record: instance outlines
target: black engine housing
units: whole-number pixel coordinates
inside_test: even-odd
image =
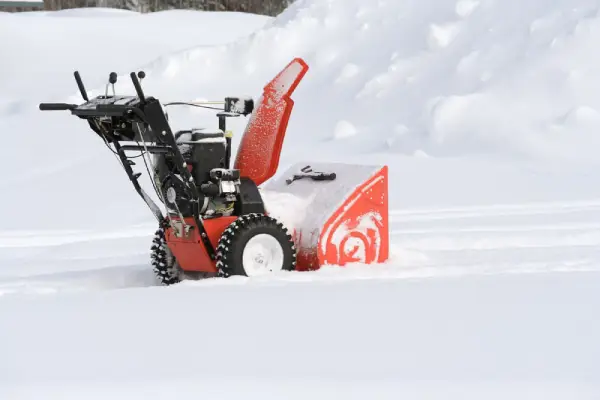
[[[238,170],[227,168],[227,142],[223,131],[212,131],[199,129],[179,131],[174,135],[177,146],[190,171],[200,195],[198,208],[203,217],[227,215],[239,215],[251,212],[265,213],[264,205],[259,191],[254,182],[246,178],[241,178]],[[171,213],[188,217],[193,216],[193,205],[191,201],[192,196],[186,192],[186,186],[176,168],[172,156],[168,154],[156,154],[154,158],[154,180],[168,208]]]
[[[227,146],[225,136],[222,131],[213,132],[204,130],[188,130],[175,133],[175,140],[182,155],[187,164],[192,166],[192,174],[197,185],[210,181],[210,171],[216,168],[227,168],[226,163],[226,150]]]

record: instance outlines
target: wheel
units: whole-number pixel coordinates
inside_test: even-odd
[[[151,248],[151,262],[153,266],[153,270],[160,283],[164,285],[170,285],[178,283],[182,280],[182,271],[178,264],[176,259],[172,254],[166,243],[164,229],[161,228],[156,231]]]
[[[227,227],[221,236],[216,249],[216,264],[219,276],[226,277],[233,275],[258,276],[284,270],[289,271],[296,269],[296,248],[292,237],[282,223],[272,217],[262,214],[253,213],[241,216]]]

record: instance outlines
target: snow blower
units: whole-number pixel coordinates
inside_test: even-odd
[[[204,276],[228,277],[233,275],[254,276],[281,271],[303,271],[320,269],[323,265],[343,265],[354,262],[367,264],[384,262],[388,257],[388,231],[387,166],[375,166],[326,163],[297,164],[276,178],[283,141],[294,102],[290,97],[308,70],[305,61],[296,57],[265,88],[255,107],[253,99],[226,97],[218,113],[218,129],[192,129],[172,132],[164,107],[174,104],[210,107],[196,103],[161,103],[158,99],[144,94],[140,82],[146,75],[142,72],[130,74],[137,96],[123,96],[114,94],[117,73],[110,73],[109,83],[113,85],[113,95],[100,95],[90,100],[79,73],[73,73],[84,104],[40,103],[39,110],[66,110],[87,121],[89,126],[117,156],[135,189],[150,209],[159,223],[151,248],[151,261],[156,275],[162,284],[169,285],[191,277]],[[231,167],[231,136],[227,129],[227,117],[250,116],[239,146],[233,167]],[[141,187],[140,172],[134,172],[133,152],[142,157],[157,196],[164,207],[164,212]],[[269,202],[278,195],[279,204]]]

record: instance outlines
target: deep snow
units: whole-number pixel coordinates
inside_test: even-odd
[[[0,229],[0,399],[58,398],[255,398],[457,398],[588,399],[600,397],[600,327],[594,315],[600,304],[600,190],[597,159],[600,68],[594,45],[600,37],[599,2],[589,0],[460,0],[378,1],[345,0],[300,0],[278,17],[174,11],[145,15],[105,10],[72,10],[58,13],[0,14],[0,35],[14,40],[0,43],[0,131],[2,135]],[[129,71],[146,70],[145,91],[165,100],[219,99],[228,95],[259,95],[263,85],[293,57],[303,56],[311,68],[294,95],[295,103],[280,167],[302,160],[383,163],[390,165],[390,226],[393,258],[384,265],[347,267],[253,279],[209,280],[156,288],[148,262],[148,250],[155,223],[113,157],[80,120],[65,113],[42,113],[36,109],[40,101],[80,102],[71,72],[79,68],[91,94],[100,93],[110,70],[119,72],[118,93],[132,92]],[[195,109],[171,109],[175,128],[217,124],[213,114]],[[235,121],[236,144],[246,118]],[[114,58],[106,59],[108,49],[88,44],[109,43]]]

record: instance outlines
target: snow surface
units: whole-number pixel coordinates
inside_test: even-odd
[[[595,48],[600,36],[599,2],[592,0],[405,0],[299,0],[275,19],[241,14],[174,11],[145,15],[94,9],[0,15],[0,51],[0,131],[2,135],[0,222],[0,399],[237,399],[241,398],[580,399],[600,398],[600,290],[600,190],[597,158],[600,124],[600,59]],[[114,158],[82,121],[65,113],[37,111],[39,101],[80,102],[71,72],[79,68],[91,95],[102,93],[109,72],[118,71],[117,94],[134,93],[127,73],[145,69],[144,90],[163,100],[221,100],[226,96],[259,96],[263,86],[295,56],[302,56],[311,68],[294,95],[295,104],[281,160],[281,169],[302,160],[390,165],[391,261],[383,265],[346,267],[252,279],[214,279],[157,287],[147,258],[155,223],[151,214],[131,186]],[[206,110],[173,108],[168,111],[175,128],[216,127],[216,118]],[[236,146],[247,118],[231,121]]]

